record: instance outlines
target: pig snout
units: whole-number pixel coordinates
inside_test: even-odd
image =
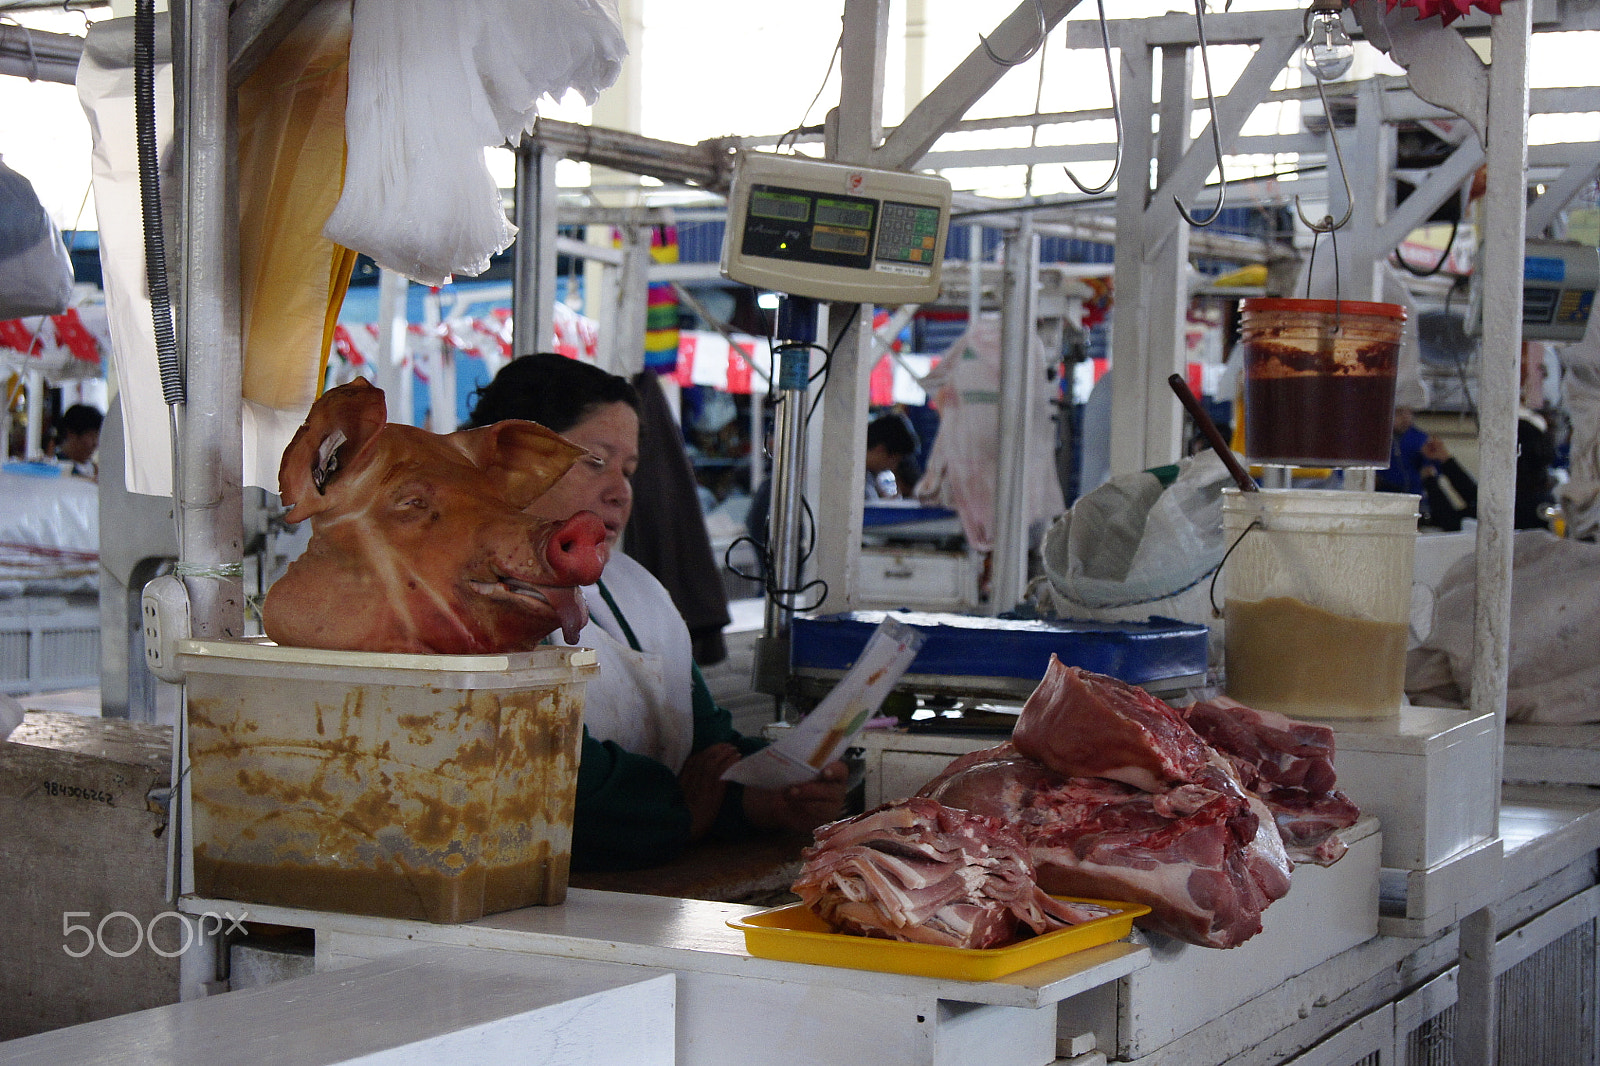
[[[608,552],[605,546],[606,528],[599,516],[589,511],[582,511],[574,515],[551,532],[546,549],[546,561],[559,584],[588,585],[598,581],[608,558]]]

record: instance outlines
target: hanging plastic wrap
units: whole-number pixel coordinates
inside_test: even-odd
[[[515,235],[484,159],[484,148],[515,140],[534,123],[537,100],[576,90],[590,103],[618,77],[626,48],[614,0],[354,0],[347,130],[348,152],[343,193],[324,230],[325,236],[423,284],[440,285],[454,274],[479,275]]]
[[[923,382],[941,419],[926,469],[914,493],[923,502],[957,509],[968,546],[977,551],[992,550],[996,524],[996,497],[999,465],[1001,348],[999,319],[981,318],[953,343]],[[1033,416],[1033,433],[1024,443],[1035,475],[1026,487],[1024,503],[1028,525],[1052,519],[1066,509],[1059,482],[1055,475],[1053,414],[1046,389],[1040,388]],[[1030,345],[1031,356],[1042,377],[1046,360],[1044,347],[1035,334]]]
[[[238,90],[240,243],[243,350],[242,395],[246,401],[274,409],[292,409],[294,427],[317,397],[336,320],[355,257],[322,235],[322,226],[340,195],[344,159],[347,62],[350,32],[349,6],[334,2],[313,7],[243,83]]]

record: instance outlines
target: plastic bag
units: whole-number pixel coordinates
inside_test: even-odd
[[[1116,476],[1082,498],[1047,531],[1041,550],[1042,563],[1062,613],[1109,617],[1109,612],[1132,611],[1123,618],[1161,613],[1187,621],[1211,625],[1206,578],[1220,563],[1226,550],[1222,519],[1222,490],[1233,482],[1221,459],[1209,451],[1180,461],[1170,486],[1150,471]]]
[[[73,286],[72,265],[60,232],[43,208],[28,179],[0,162],[0,321],[28,316],[60,314],[69,307]]]
[[[1600,598],[1593,593],[1600,580],[1600,546],[1557,537],[1543,530],[1524,530],[1514,533],[1506,703],[1508,721],[1565,725],[1600,722],[1594,694],[1600,686],[1600,645],[1593,638],[1600,625]],[[1419,705],[1464,707],[1470,705],[1475,647],[1476,553],[1456,561],[1438,586],[1429,635],[1407,655],[1407,697]]]
[[[348,6],[324,3],[310,10],[238,88],[241,310],[243,333],[242,395],[246,401],[303,415],[317,397],[336,319],[356,256],[323,237],[322,225],[340,196],[345,147],[344,122],[350,27]]]
[[[322,232],[335,242],[368,254],[379,264],[428,285],[441,285],[454,274],[477,275],[515,236],[484,158],[484,148],[515,139],[534,122],[537,99],[576,89],[590,102],[619,75],[626,46],[613,0],[482,0],[466,5],[447,0],[355,0],[346,127],[348,151],[343,191]]]

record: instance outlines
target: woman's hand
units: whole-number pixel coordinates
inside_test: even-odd
[[[744,792],[743,807],[747,820],[759,827],[785,830],[798,833],[809,833],[820,825],[837,819],[842,815],[847,791],[848,767],[839,760],[825,766],[817,779],[777,790],[746,788]]]
[[[1420,449],[1420,454],[1430,462],[1442,463],[1450,458],[1450,452],[1443,442],[1436,437],[1429,436]]]
[[[727,783],[721,780],[721,775],[742,757],[731,743],[717,743],[689,756],[679,774],[678,782],[691,815],[691,840],[699,840],[707,833],[715,822],[723,801]]]

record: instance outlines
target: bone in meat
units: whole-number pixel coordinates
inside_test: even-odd
[[[1014,832],[996,819],[947,807],[926,799],[911,798],[819,828],[792,891],[836,931],[865,936],[966,948],[993,947],[1114,913],[1097,905],[1054,900],[1039,889],[1027,851]]]

